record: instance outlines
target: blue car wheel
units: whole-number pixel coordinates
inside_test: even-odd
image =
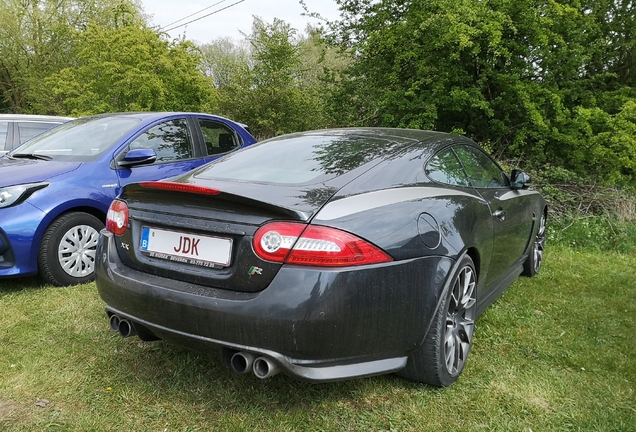
[[[94,279],[95,259],[96,248],[100,230],[104,228],[104,224],[96,217],[87,213],[79,212],[72,212],[61,216],[50,225],[43,236],[38,257],[40,273],[46,282],[56,286],[66,286],[89,282]]]

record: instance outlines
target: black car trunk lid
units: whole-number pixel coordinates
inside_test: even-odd
[[[126,186],[120,198],[127,203],[129,211],[128,229],[117,241],[120,256],[126,265],[144,272],[208,287],[248,292],[259,291],[267,287],[278,271],[282,264],[262,260],[254,252],[252,245],[253,235],[260,226],[269,221],[292,221],[308,223],[311,218],[338,189],[332,186],[299,187],[263,185],[238,185],[233,182],[222,182],[217,193],[210,194],[160,189],[156,189],[157,184],[138,184]]]

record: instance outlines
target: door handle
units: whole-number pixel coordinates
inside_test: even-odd
[[[505,219],[506,213],[507,212],[502,209],[498,209],[500,210],[496,210],[492,215],[502,221],[506,220]]]

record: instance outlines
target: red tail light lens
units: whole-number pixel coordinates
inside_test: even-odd
[[[106,219],[106,229],[111,232],[119,236],[123,235],[127,229],[128,221],[129,214],[127,205],[125,202],[118,200],[114,200],[111,204],[108,211]]]
[[[140,182],[141,187],[150,188],[182,192],[193,193],[198,194],[217,195],[221,193],[220,190],[203,186],[195,185],[184,183],[180,183],[164,181],[152,181],[148,182]]]
[[[269,261],[290,263],[291,264],[332,267],[339,267],[389,262],[393,259],[382,250],[368,242],[344,231],[327,227],[306,225],[298,223],[275,222],[263,226],[256,233],[254,237],[254,249],[258,256]]]

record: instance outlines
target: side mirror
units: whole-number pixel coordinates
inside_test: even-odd
[[[531,179],[529,175],[525,172],[521,170],[513,169],[511,175],[511,188],[516,190],[521,189],[527,188],[531,183]]]
[[[157,158],[156,152],[153,149],[144,148],[140,149],[135,149],[128,151],[122,160],[118,161],[118,166],[123,167],[129,167],[139,165],[151,164],[155,162]]]

